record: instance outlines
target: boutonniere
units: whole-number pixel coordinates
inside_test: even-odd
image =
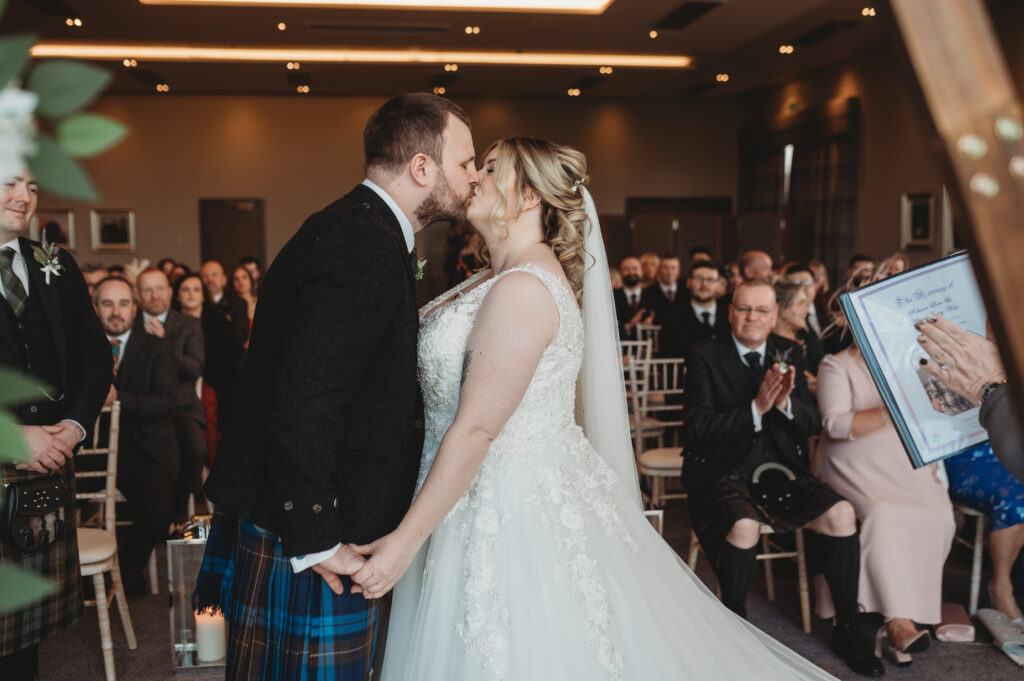
[[[771,353],[769,357],[774,364],[778,365],[780,371],[784,373],[788,370],[790,363],[789,358],[793,348],[792,346],[780,353]]]
[[[60,263],[57,255],[60,249],[56,244],[47,243],[45,232],[41,234],[41,246],[32,246],[34,257],[36,261],[42,265],[41,270],[45,276],[45,283],[50,286],[51,280],[51,275],[56,276],[60,276],[61,271],[65,269]]]
[[[425,259],[418,259],[415,264],[415,279],[418,281],[422,279],[424,275],[425,267],[427,260]]]

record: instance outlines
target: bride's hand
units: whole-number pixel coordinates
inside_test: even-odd
[[[408,568],[412,561],[418,548],[415,543],[405,539],[396,532],[393,532],[367,545],[348,545],[351,549],[360,554],[369,557],[361,569],[351,576],[352,580],[362,586],[365,598],[380,598],[390,591]]]

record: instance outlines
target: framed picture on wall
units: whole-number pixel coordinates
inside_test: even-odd
[[[41,240],[41,235],[45,233],[47,241],[67,250],[74,250],[76,246],[76,238],[74,226],[74,213],[68,209],[38,210],[30,225],[30,237],[34,240]]]
[[[918,192],[916,193],[904,193],[901,198],[901,250],[909,248],[929,248],[933,245],[934,231],[934,199],[932,194],[928,192]]]
[[[134,252],[136,247],[136,232],[134,211],[129,209],[95,209],[90,212],[92,247],[94,251],[119,251]]]

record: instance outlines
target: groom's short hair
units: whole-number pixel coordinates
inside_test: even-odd
[[[423,153],[440,165],[444,143],[444,134],[450,115],[470,126],[469,117],[457,104],[443,97],[426,93],[405,93],[392,98],[374,112],[367,123],[363,133],[366,172],[373,168],[391,177],[416,154]]]

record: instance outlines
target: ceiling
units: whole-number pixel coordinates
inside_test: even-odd
[[[689,2],[682,0],[614,0],[600,15],[464,11],[378,10],[289,7],[155,6],[132,0],[11,0],[0,25],[0,33],[33,31],[42,43],[175,45],[294,48],[380,48],[469,51],[564,52],[685,55],[694,59],[690,68],[614,68],[612,75],[600,74],[597,66],[515,66],[460,64],[457,72],[445,71],[443,63],[362,64],[302,62],[297,70],[289,70],[284,62],[137,61],[136,68],[125,68],[120,59],[107,61],[116,75],[108,93],[166,96],[185,94],[233,94],[289,96],[382,95],[444,86],[447,96],[564,98],[571,87],[580,89],[580,98],[703,98],[735,94],[780,83],[881,46],[878,18],[861,15],[869,0],[732,0]],[[793,54],[779,54],[780,44],[793,44]],[[169,93],[157,95],[156,84],[169,84]],[[67,26],[66,18],[80,17],[82,26]],[[467,34],[465,26],[479,26],[479,34]],[[310,94],[298,94],[299,85],[309,85]],[[715,80],[719,73],[728,73],[728,83]]]

